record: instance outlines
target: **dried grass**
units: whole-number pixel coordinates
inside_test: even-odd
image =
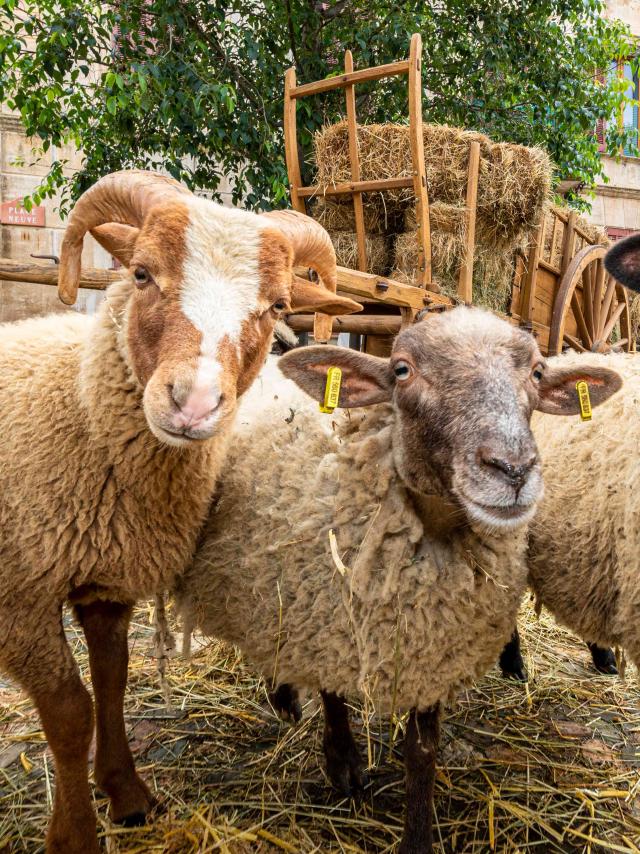
[[[322,198],[313,200],[310,209],[310,214],[315,219],[330,233],[339,232],[355,232],[355,216],[353,204],[351,200],[341,203]],[[387,213],[379,198],[369,200],[365,199],[363,206],[365,233],[374,234],[384,234],[394,230],[396,224]]]
[[[504,313],[509,308],[514,270],[516,248],[508,245],[490,246],[476,241],[474,254],[473,289],[473,304]],[[432,263],[433,277],[438,283],[443,293],[453,298],[457,297],[460,266],[465,236],[463,231],[453,231],[433,230],[431,236]],[[397,235],[394,246],[394,268],[390,277],[409,284],[417,284],[417,234],[413,231]]]
[[[549,195],[552,169],[548,155],[541,149],[505,143],[492,144],[486,136],[477,132],[440,125],[423,124],[423,137],[429,201],[461,206],[465,202],[470,141],[479,141],[481,149],[478,189],[478,211],[477,232],[479,240],[519,240],[538,225]],[[357,133],[362,181],[413,175],[408,126],[393,124],[359,126]],[[341,122],[324,128],[314,136],[314,153],[318,184],[324,189],[351,180],[347,125]],[[412,189],[386,191],[389,209],[404,208],[414,198]]]
[[[564,206],[548,205],[544,213],[545,225],[544,244],[542,258],[549,263],[557,267],[561,264],[566,224],[557,214],[565,217],[572,212],[570,208]],[[586,236],[589,243],[593,245],[600,244],[609,246],[611,242],[604,227],[592,224],[579,214],[576,219],[576,225]],[[581,247],[582,237],[576,241],[576,252]],[[558,224],[554,232],[554,225],[557,221]]]
[[[368,271],[377,275],[386,275],[389,271],[390,262],[389,241],[385,235],[365,235],[365,243]],[[358,258],[357,235],[353,232],[344,232],[338,231],[330,234],[336,253],[337,261],[339,265],[353,269],[358,269]]]
[[[360,807],[340,798],[330,788],[323,770],[321,717],[315,700],[306,703],[303,722],[295,729],[279,723],[267,705],[265,684],[254,676],[234,651],[218,643],[198,648],[191,663],[173,659],[168,672],[174,712],[166,713],[151,651],[153,641],[149,609],[138,609],[131,633],[132,650],[126,712],[127,725],[138,768],[158,798],[159,806],[149,825],[131,829],[113,826],[107,818],[107,800],[96,794],[100,833],[108,854],[272,854],[286,852],[305,854],[390,854],[401,833],[404,798],[403,773],[399,744],[404,721],[375,719],[356,711],[353,731],[364,756],[370,755],[371,779]],[[585,645],[543,613],[539,622],[527,604],[519,620],[530,679],[528,686],[503,680],[495,671],[462,695],[456,708],[445,717],[437,771],[435,849],[438,854],[486,854],[490,851],[530,854],[638,852],[640,843],[640,692],[631,671],[626,680],[595,675]],[[40,854],[54,785],[52,760],[32,705],[16,688],[0,683],[0,851]],[[82,636],[67,620],[67,630],[84,677],[88,674],[87,652]]]
[[[483,155],[489,156],[491,145],[489,139],[482,134],[448,126],[423,124],[423,137],[428,188],[431,199],[459,205],[465,199],[469,142],[479,141]],[[366,180],[411,176],[413,172],[408,126],[395,124],[358,125],[357,134],[361,179]],[[317,173],[317,182],[323,189],[351,180],[347,123],[343,121],[324,128],[314,135],[314,156]],[[400,202],[414,198],[412,189],[387,191],[388,199]]]
[[[466,207],[458,205],[453,205],[437,201],[429,205],[430,227],[432,231],[439,231],[456,235],[460,240],[464,241],[467,229],[466,225]],[[415,207],[412,205],[405,210],[403,221],[405,232],[417,230]]]
[[[637,341],[640,331],[640,295],[628,293],[629,305],[629,315],[632,333],[632,339]]]

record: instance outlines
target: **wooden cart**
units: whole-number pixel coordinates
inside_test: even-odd
[[[294,67],[286,72],[284,92],[284,126],[286,159],[292,207],[306,213],[306,200],[321,196],[352,199],[358,248],[358,270],[338,267],[338,288],[366,303],[366,313],[333,319],[333,330],[367,335],[367,350],[380,353],[389,347],[390,337],[404,325],[412,322],[418,310],[444,310],[459,302],[471,305],[480,146],[476,141],[470,144],[466,201],[466,240],[459,271],[457,300],[442,295],[432,280],[428,189],[426,177],[422,131],[421,35],[413,34],[408,60],[355,71],[351,51],[345,52],[344,73],[325,80],[298,85]],[[531,330],[544,354],[557,354],[568,346],[579,350],[605,352],[612,348],[634,350],[626,290],[608,275],[603,264],[606,246],[594,244],[577,223],[577,214],[553,209],[540,225],[526,256],[517,256],[508,315],[512,322]],[[396,76],[408,76],[409,134],[413,175],[361,181],[358,150],[355,85]],[[405,284],[368,272],[362,193],[410,188],[415,198],[419,260],[416,286]],[[298,99],[340,89],[345,91],[351,181],[329,187],[303,186],[298,151],[296,112]],[[313,329],[313,317],[290,317],[290,323],[297,332]],[[316,337],[327,338],[329,319],[323,332],[316,324]],[[612,344],[613,330],[619,330],[618,339]]]

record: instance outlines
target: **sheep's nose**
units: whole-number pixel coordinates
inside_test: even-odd
[[[523,486],[530,472],[537,460],[537,454],[530,454],[525,457],[507,459],[499,457],[489,452],[481,452],[481,460],[484,465],[499,472],[504,475],[514,488],[519,489]]]
[[[170,390],[171,397],[178,410],[174,415],[174,423],[177,428],[186,428],[196,429],[205,424],[214,414],[222,402],[223,396],[221,392],[214,387],[193,387],[185,396],[178,393],[174,387]]]

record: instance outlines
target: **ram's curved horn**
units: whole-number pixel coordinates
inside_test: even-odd
[[[337,285],[337,277],[335,249],[327,232],[319,223],[304,214],[290,210],[278,210],[261,214],[262,217],[267,218],[270,224],[284,235],[291,243],[294,254],[294,265],[309,266],[316,270],[326,288],[335,292]]]
[[[150,209],[158,204],[175,199],[177,195],[191,195],[190,191],[173,179],[153,172],[138,170],[125,170],[104,176],[78,199],[70,216],[61,248],[58,287],[58,295],[65,304],[72,305],[76,301],[81,269],[81,255],[84,236],[92,228],[110,222],[120,223],[140,227]]]

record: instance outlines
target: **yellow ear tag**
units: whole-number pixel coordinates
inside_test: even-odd
[[[319,405],[320,411],[327,414],[331,414],[338,405],[341,384],[342,370],[337,367],[329,367],[327,375],[324,398],[324,404]]]
[[[584,421],[588,421],[592,419],[592,410],[589,392],[588,383],[583,380],[576,382],[576,389],[578,394],[579,400],[581,420]]]

